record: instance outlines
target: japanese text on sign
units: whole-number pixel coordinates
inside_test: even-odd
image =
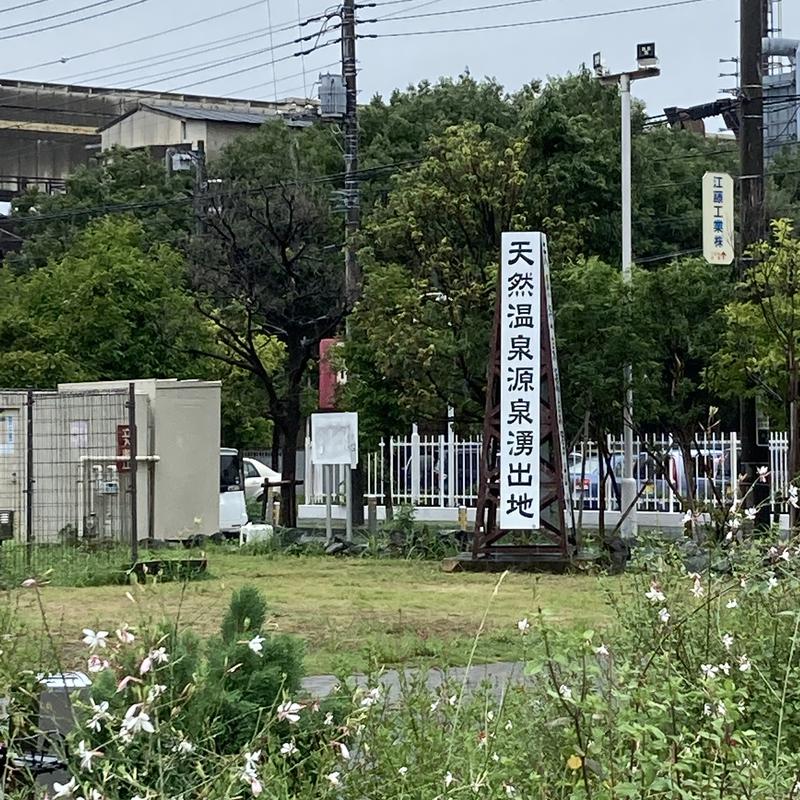
[[[541,304],[542,284],[542,235],[537,233],[504,233],[502,239],[501,270],[501,434],[500,466],[501,480],[499,524],[503,530],[530,530],[539,528],[540,495],[539,476],[540,442]]]
[[[116,455],[128,460],[121,460],[117,462],[117,468],[119,472],[126,472],[130,470],[131,442],[131,429],[129,425],[117,425],[117,451]]]
[[[730,265],[734,259],[734,186],[732,177],[725,173],[709,173],[704,174],[703,183],[703,247],[705,259],[711,264]]]

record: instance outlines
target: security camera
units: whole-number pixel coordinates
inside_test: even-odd
[[[652,43],[641,43],[637,45],[637,60],[638,64],[641,69],[651,69],[657,67],[659,62],[656,56],[656,50],[655,43],[651,42]]]

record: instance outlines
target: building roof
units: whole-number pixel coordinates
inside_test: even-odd
[[[258,110],[245,110],[211,109],[201,106],[181,104],[163,104],[141,102],[138,107],[182,119],[186,119],[244,124],[262,124],[265,120],[277,117],[278,113],[270,109]]]

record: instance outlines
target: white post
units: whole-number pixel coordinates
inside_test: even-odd
[[[420,438],[417,424],[413,425],[411,440],[411,503],[414,507],[419,505],[421,480],[420,469],[421,465],[420,452]]]
[[[445,436],[439,435],[438,445],[439,491],[439,503],[440,507],[445,507],[445,495],[446,475],[445,466],[447,462],[446,457]],[[452,485],[452,474],[448,477]]]
[[[326,544],[330,545],[333,539],[332,512],[332,497],[333,473],[334,467],[330,466],[323,466],[323,477],[322,482],[326,508]]]
[[[313,504],[318,493],[314,478],[313,450],[310,436],[307,432],[305,439],[304,483],[306,503]]]
[[[623,281],[627,287],[632,283],[632,223],[631,170],[631,109],[630,76],[623,73],[620,77],[620,84],[622,112],[622,162],[621,166],[622,180],[622,273]],[[625,397],[624,412],[623,477],[621,483],[621,512],[631,509],[621,526],[621,534],[624,539],[634,538],[638,531],[638,516],[636,507],[631,508],[635,502],[637,490],[634,472],[633,401],[632,378],[632,365],[626,364],[624,368]]]
[[[736,433],[733,431],[730,435],[731,459],[731,474],[730,476],[732,492],[732,497],[734,501],[738,501],[739,497],[739,474],[738,451],[738,438]]]
[[[346,464],[345,469],[345,485],[346,521],[346,540],[348,543],[353,541],[353,504],[352,481],[352,470],[350,466]]]
[[[451,406],[448,410],[448,430],[447,435],[448,457],[447,464],[448,486],[448,492],[447,503],[448,507],[454,507],[456,494],[457,484],[456,457],[456,439],[454,425],[454,410]]]

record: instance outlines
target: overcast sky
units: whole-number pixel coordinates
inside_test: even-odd
[[[510,6],[458,14],[454,10],[499,4],[500,0],[375,0],[375,7],[359,10],[360,20],[385,17],[377,23],[359,25],[359,34],[388,34],[511,24],[501,29],[358,40],[361,100],[426,79],[455,76],[468,68],[474,77],[493,76],[512,91],[531,80],[575,71],[599,49],[611,71],[634,67],[636,42],[656,41],[663,76],[636,84],[634,93],[645,101],[651,114],[660,114],[665,106],[710,102],[721,96],[719,90],[735,86],[735,79],[717,77],[733,67],[718,60],[738,54],[738,0],[704,0],[612,16],[528,25],[523,23],[664,4],[672,0],[519,0]],[[330,6],[326,0],[263,0],[244,10],[247,0],[138,0],[131,8],[49,31],[21,37],[23,32],[118,8],[136,0],[27,0],[27,9],[5,10],[26,0],[0,0],[0,77],[78,83],[108,87],[131,87],[268,99],[312,93],[319,69],[339,60],[339,45],[331,45],[301,59],[292,55],[302,46],[288,43],[298,36],[297,20],[320,14]],[[783,4],[784,36],[800,38],[800,2],[789,0]],[[221,17],[180,31],[158,35],[165,30],[220,13]],[[67,17],[62,12],[91,5],[95,6]],[[303,33],[319,30],[320,22],[302,28]],[[91,57],[80,54],[100,48],[110,48]],[[69,59],[66,63],[34,66],[61,58]],[[135,45],[122,43],[140,37],[145,39]],[[406,20],[399,16],[435,14]],[[336,31],[321,39],[336,39]],[[272,37],[266,30],[271,19]]]

